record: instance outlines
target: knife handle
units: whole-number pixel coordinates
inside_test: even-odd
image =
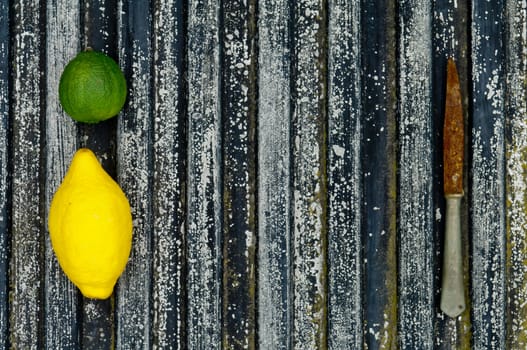
[[[466,308],[464,288],[462,251],[461,236],[461,218],[460,218],[462,194],[458,195],[446,195],[446,221],[444,247],[444,253],[442,283],[440,306],[441,310],[450,317],[454,318],[461,314]]]

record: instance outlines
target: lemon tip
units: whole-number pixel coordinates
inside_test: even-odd
[[[99,299],[103,300],[109,298],[111,295],[113,291],[113,284],[112,287],[105,287],[97,286],[99,287],[83,285],[78,285],[79,288],[84,297],[92,299]]]

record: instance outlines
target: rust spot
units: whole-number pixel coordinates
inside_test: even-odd
[[[459,79],[455,61],[450,57],[447,67],[447,79],[445,109],[445,115],[443,135],[444,181],[444,191],[445,195],[456,194],[463,194],[463,173],[464,151],[464,123],[462,102]]]

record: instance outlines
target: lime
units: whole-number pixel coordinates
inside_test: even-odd
[[[88,123],[96,123],[110,118],[118,114],[125,102],[127,91],[125,78],[117,63],[105,54],[90,49],[80,53],[66,65],[61,77],[59,87],[59,98],[62,106],[66,113],[76,121]]]

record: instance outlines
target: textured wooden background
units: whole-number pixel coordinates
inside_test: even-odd
[[[144,0],[0,0],[0,348],[33,349],[336,349],[527,349],[527,0]],[[77,148],[90,147],[127,193],[133,207],[134,237],[131,259],[110,300],[85,300],[62,273],[51,249],[46,223],[50,200]],[[468,309],[457,319],[449,319],[438,310],[445,210],[442,192],[442,130],[446,59],[455,56],[461,76],[466,122],[465,193],[462,218]],[[94,126],[76,124],[63,113],[58,101],[58,81],[65,64],[87,46],[106,52],[120,63],[129,84],[129,100],[119,117]]]

